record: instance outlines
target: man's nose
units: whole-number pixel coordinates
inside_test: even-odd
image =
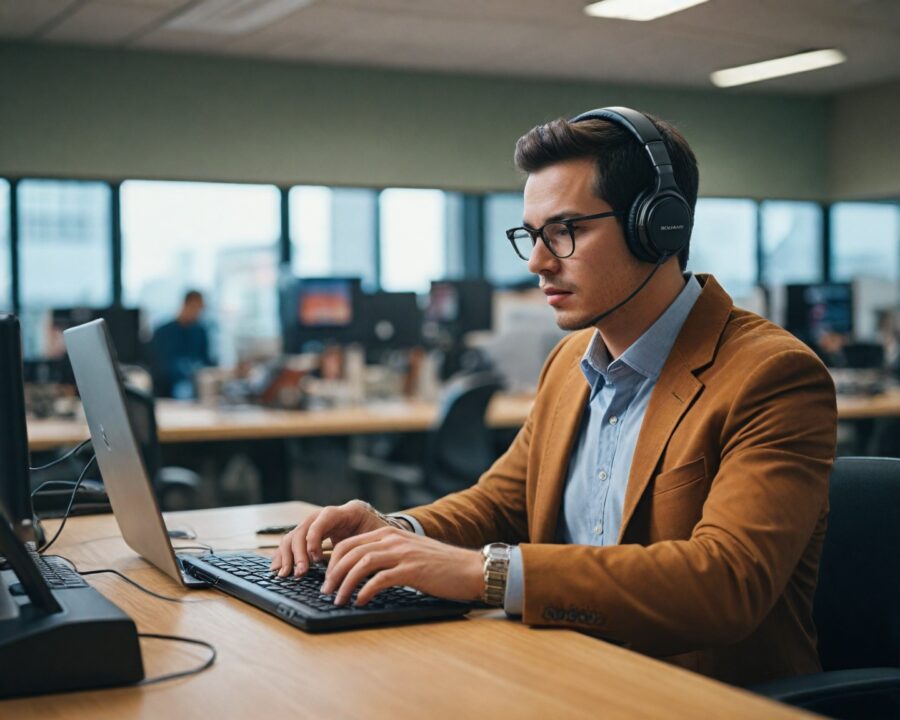
[[[559,268],[559,259],[550,252],[543,241],[539,240],[535,243],[530,256],[527,265],[530,272],[537,275],[543,272],[552,272]]]

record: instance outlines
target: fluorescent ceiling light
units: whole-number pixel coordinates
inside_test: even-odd
[[[712,73],[710,77],[713,84],[719,87],[730,87],[798,73],[810,71],[843,63],[847,59],[844,53],[836,49],[827,49],[806,52],[794,55],[727,69],[720,70]]]
[[[637,21],[650,21],[666,15],[672,14],[707,1],[708,0],[601,0],[585,6],[584,12],[590,16],[597,17],[614,18]]]
[[[247,33],[273,23],[310,4],[314,0],[200,0],[200,2],[188,5],[185,11],[177,15],[166,23],[165,27],[178,30],[227,35],[237,35]]]

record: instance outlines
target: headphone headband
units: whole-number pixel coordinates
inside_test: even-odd
[[[575,116],[569,122],[574,123],[595,119],[610,121],[625,129],[638,140],[647,153],[654,170],[655,184],[639,194],[630,208],[625,225],[625,238],[630,250],[638,259],[648,262],[660,262],[678,252],[688,244],[693,221],[692,211],[675,181],[672,162],[660,132],[651,120],[642,113],[627,107],[616,106],[594,109]]]

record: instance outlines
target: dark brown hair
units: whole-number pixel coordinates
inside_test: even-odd
[[[627,213],[638,194],[650,188],[655,180],[655,172],[646,151],[629,131],[620,125],[608,120],[595,119],[572,123],[563,117],[546,124],[534,127],[517,141],[514,158],[517,167],[528,174],[561,162],[583,158],[593,158],[596,163],[595,194],[606,202],[616,211]],[[675,181],[693,212],[697,199],[699,175],[696,157],[684,137],[671,125],[649,114],[644,113],[659,131],[672,161]],[[681,270],[686,269],[690,248],[689,243],[678,255]]]

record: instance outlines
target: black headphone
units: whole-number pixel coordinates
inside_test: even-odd
[[[606,107],[584,112],[571,119],[572,123],[595,119],[604,119],[622,126],[635,136],[648,153],[656,175],[653,186],[639,193],[633,202],[625,218],[624,231],[626,243],[631,253],[640,260],[658,264],[681,251],[689,242],[693,221],[692,210],[675,181],[672,163],[659,131],[651,121],[642,113],[626,107]]]

